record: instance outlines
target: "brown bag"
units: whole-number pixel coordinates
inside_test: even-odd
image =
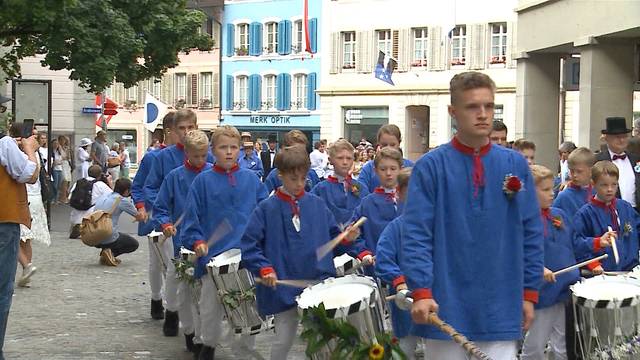
[[[103,241],[111,237],[113,233],[112,230],[112,214],[120,203],[121,198],[118,196],[110,212],[108,212],[101,210],[96,211],[87,216],[82,219],[82,223],[80,225],[80,238],[85,245],[94,247],[98,245]]]
[[[109,157],[107,160],[107,165],[110,169],[111,168],[117,167],[121,165],[121,161],[119,157]]]

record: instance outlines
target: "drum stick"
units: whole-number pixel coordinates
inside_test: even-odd
[[[318,282],[313,280],[276,280],[276,284],[293,287],[302,288],[306,288],[310,286],[316,285]],[[264,280],[260,278],[256,278],[254,279],[256,283],[264,285]]]
[[[184,219],[185,215],[184,212],[176,221],[173,225],[173,228],[176,229],[181,223]],[[168,238],[167,236],[163,236],[163,242],[167,240]]]
[[[210,237],[207,243],[208,247],[210,247],[230,232],[231,232],[232,228],[228,220],[225,217],[215,230]]]
[[[332,240],[318,248],[316,251],[317,258],[320,259],[322,258],[332,251],[349,233],[352,229],[358,228],[367,221],[367,217],[362,217],[356,221],[351,227],[346,230],[342,232]]]
[[[491,360],[493,359],[480,350],[476,345],[461,334],[451,326],[438,317],[437,313],[431,312],[428,317],[429,322],[439,328],[443,332],[452,338],[452,340],[462,346],[468,353],[472,355],[476,358],[482,360]]]
[[[611,245],[613,250],[614,258],[616,264],[619,264],[619,255],[617,247],[616,240],[615,236],[611,236],[613,237],[610,237],[611,241]],[[612,226],[608,226],[608,231],[611,232],[613,231],[611,227]]]
[[[350,269],[347,271],[350,273],[352,273],[356,271],[362,267],[366,265],[364,261],[360,261],[360,262]],[[372,256],[373,260],[375,261],[376,256]]]
[[[587,260],[582,262],[554,272],[553,273],[554,277],[564,273],[568,272],[586,265],[591,263],[597,261],[608,258],[608,254],[605,254],[589,260]]]

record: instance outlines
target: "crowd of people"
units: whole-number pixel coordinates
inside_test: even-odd
[[[295,299],[303,289],[277,285],[283,280],[321,280],[337,275],[332,256],[347,254],[362,261],[364,274],[378,279],[394,293],[410,289],[413,303],[409,312],[390,302],[393,332],[408,360],[421,348],[429,359],[467,359],[465,351],[431,323],[431,313],[437,313],[493,359],[540,359],[549,351],[556,359],[577,358],[574,326],[568,288],[581,278],[579,270],[553,275],[558,270],[611,251],[611,244],[618,238],[619,262],[610,257],[585,266],[589,276],[612,271],[629,271],[638,265],[640,218],[640,160],[629,146],[629,132],[624,118],[606,118],[601,150],[596,153],[568,142],[559,147],[560,168],[552,170],[535,163],[536,144],[526,138],[507,143],[508,130],[504,123],[493,120],[495,84],[486,74],[464,71],[450,81],[451,104],[448,109],[458,129],[452,140],[428,152],[415,163],[401,155],[402,131],[395,125],[380,126],[374,146],[365,139],[356,145],[343,138],[334,141],[318,140],[309,153],[309,139],[299,129],[286,133],[279,146],[274,136],[265,143],[231,126],[219,126],[210,136],[198,129],[196,114],[186,108],[164,116],[161,135],[142,159],[133,181],[128,180],[126,144],[106,145],[106,133],[98,132],[95,141],[83,138],[76,154],[76,168],[82,176],[70,189],[68,199],[71,207],[72,239],[82,235],[81,221],[96,211],[110,212],[113,220],[110,234],[97,244],[100,264],[118,267],[122,256],[139,248],[138,239],[119,231],[118,222],[123,211],[138,221],[138,235],[149,237],[150,317],[163,320],[162,333],[166,336],[184,335],[186,348],[198,359],[213,359],[220,343],[232,347],[237,358],[251,358],[256,337],[247,334],[225,339],[224,309],[216,283],[206,273],[209,260],[231,249],[241,249],[243,266],[259,281],[256,290],[257,310],[263,316],[273,316],[276,337],[271,344],[271,360],[287,359],[300,322]],[[0,183],[14,181],[38,184],[37,167],[47,163],[36,159],[28,139],[21,139],[20,172],[4,152],[17,149],[15,141],[0,140]],[[37,239],[39,202],[30,200],[41,190],[30,186],[24,191],[34,223],[21,219],[11,220],[24,225],[22,238]],[[180,248],[193,251],[197,258],[192,278],[198,287],[179,279],[173,259],[180,259]],[[20,248],[24,279],[34,272],[27,241]],[[341,233],[345,239],[330,253],[318,259],[316,251]],[[68,142],[60,138],[54,148],[60,160],[69,159]],[[54,168],[64,183],[66,168],[54,161]],[[353,226],[362,216],[368,219],[361,227]],[[0,209],[0,220],[8,215]]]

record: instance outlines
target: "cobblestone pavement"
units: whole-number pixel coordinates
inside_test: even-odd
[[[162,321],[152,320],[149,315],[150,293],[148,283],[147,262],[149,250],[146,239],[139,238],[141,246],[135,253],[122,256],[122,264],[115,268],[98,265],[98,249],[85,246],[78,240],[68,239],[68,207],[56,206],[53,211],[52,230],[52,245],[48,248],[40,244],[34,244],[33,262],[39,269],[33,277],[31,288],[16,288],[10,315],[4,350],[6,359],[192,359],[186,350],[183,337],[168,338],[162,335]],[[257,335],[256,348],[267,359],[273,336],[273,332]],[[304,359],[304,345],[297,339],[289,359]],[[235,359],[230,349],[223,344],[216,352],[216,359]],[[126,215],[120,220],[122,231],[134,233],[135,226]]]

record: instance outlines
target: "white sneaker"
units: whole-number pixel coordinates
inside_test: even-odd
[[[19,281],[18,282],[18,286],[23,287],[27,287],[27,284],[30,282],[30,278],[34,275],[37,269],[37,267],[36,267],[30,263],[30,265],[29,263],[25,269],[24,267],[23,273]]]

